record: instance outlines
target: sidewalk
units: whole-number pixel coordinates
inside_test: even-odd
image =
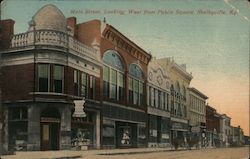
[[[49,151],[32,151],[16,152],[15,155],[7,155],[1,156],[1,159],[49,159],[47,158],[53,159],[51,158],[56,159],[79,158],[87,158],[87,156],[98,155],[111,155],[130,154],[135,154],[148,153],[159,152],[175,150],[169,147],[167,148],[141,148],[121,149],[113,149],[93,150],[78,150],[80,151],[73,150],[69,150]],[[183,148],[179,148],[178,150],[184,150]]]

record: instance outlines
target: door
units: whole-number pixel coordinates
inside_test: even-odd
[[[59,123],[55,123],[51,122],[52,123],[41,123],[41,150],[58,150],[59,148]]]
[[[44,150],[49,150],[50,148],[50,137],[49,133],[50,135],[49,128],[50,130],[49,125],[49,123],[44,123],[42,124],[41,125],[41,129],[42,127],[41,134],[41,138],[42,136],[41,143],[41,149]]]
[[[59,149],[59,145],[60,127],[60,113],[58,109],[54,107],[48,107],[42,111],[40,118],[41,128],[40,127],[41,135],[41,150],[57,150]]]

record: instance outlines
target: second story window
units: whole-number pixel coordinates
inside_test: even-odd
[[[64,71],[63,66],[61,66],[55,65],[54,68],[54,92],[59,93],[63,93],[63,83]]]
[[[89,76],[89,87],[88,98],[93,99],[94,99],[96,91],[96,78],[93,76]]]
[[[113,50],[109,50],[105,52],[103,58],[104,65],[103,70],[103,93],[104,97],[115,100],[120,101],[124,99],[124,87],[125,83],[124,76],[124,69],[125,71],[124,65],[122,59],[118,53],[119,52],[117,52]]]
[[[74,80],[73,78],[74,82],[74,95],[79,96],[80,90],[80,84],[79,86],[80,76],[79,77],[80,72],[78,70],[74,70],[73,74],[75,74],[73,76]]]
[[[49,71],[50,73],[49,69],[49,65],[47,64],[39,64],[38,67],[38,91],[41,92],[49,92]]]
[[[140,67],[136,64],[131,64],[129,70],[130,75],[129,80],[129,102],[132,104],[141,106],[145,103],[143,101],[144,99],[144,76],[143,72]]]
[[[85,73],[81,73],[81,96],[86,97],[88,93],[88,86],[87,88],[88,84],[88,75]]]

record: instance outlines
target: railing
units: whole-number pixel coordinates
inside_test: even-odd
[[[83,56],[89,56],[95,59],[99,59],[98,54],[97,56],[97,51],[93,48],[85,45],[68,34],[62,32],[51,30],[35,30],[37,31],[32,31],[24,33],[14,35],[11,41],[11,48],[21,48],[23,47],[35,45],[39,46],[45,45],[43,46],[59,47],[67,49],[70,51],[77,52],[75,53],[79,56],[85,57]]]

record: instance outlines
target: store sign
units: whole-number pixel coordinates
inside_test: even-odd
[[[182,129],[183,128],[181,124],[182,123],[173,123],[172,125],[172,129]]]
[[[196,132],[196,133],[200,132],[200,127],[198,126],[194,126],[191,128],[191,132]]]
[[[75,106],[75,110],[73,114],[73,117],[77,117],[81,118],[82,117],[86,117],[86,113],[83,111],[85,102],[85,100],[75,100],[74,102]]]
[[[169,134],[162,134],[162,139],[169,139]]]

